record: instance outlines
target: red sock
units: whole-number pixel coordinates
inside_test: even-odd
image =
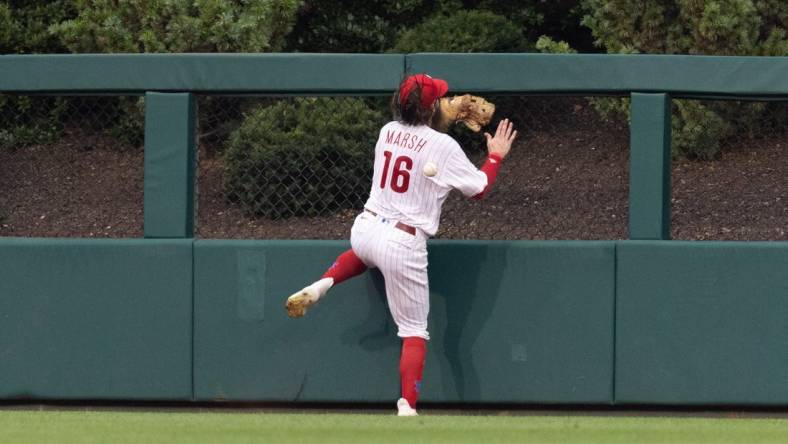
[[[341,254],[321,278],[334,278],[334,285],[335,285],[360,274],[367,270],[367,266],[356,256],[352,249],[350,249]]]
[[[426,350],[426,342],[423,338],[417,337],[405,337],[403,341],[400,364],[401,385],[402,397],[406,399],[412,408],[415,408],[421,387],[423,369],[425,360]]]

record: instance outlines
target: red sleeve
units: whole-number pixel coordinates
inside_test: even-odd
[[[486,174],[487,178],[487,184],[483,191],[472,198],[479,199],[483,198],[492,187],[495,182],[496,178],[502,162],[502,157],[497,154],[490,154],[480,170]]]

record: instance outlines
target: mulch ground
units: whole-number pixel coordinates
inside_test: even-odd
[[[455,191],[444,206],[439,239],[626,239],[628,210],[628,153],[629,133],[626,124],[598,122],[588,107],[575,104],[570,108],[573,118],[551,126],[520,124],[522,136],[503,165],[496,187],[486,199],[478,201],[463,198]],[[71,131],[56,145],[30,147],[14,151],[0,151],[0,236],[41,237],[135,238],[143,235],[143,150],[118,148],[110,138]],[[687,240],[788,240],[788,136],[775,134],[771,138],[739,140],[729,144],[718,160],[701,162],[684,160],[672,162],[672,238]],[[196,223],[199,238],[293,239],[346,239],[356,211],[350,210],[328,217],[273,220],[249,217],[225,199],[222,183],[223,167],[220,157],[201,152]]]
[[[14,151],[0,151],[0,236],[39,237],[75,237],[102,238],[143,237],[143,150],[117,150],[114,139],[69,132],[57,145],[34,146]]]

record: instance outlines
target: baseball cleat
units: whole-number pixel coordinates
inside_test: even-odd
[[[417,411],[410,406],[408,402],[405,398],[400,398],[397,402],[398,416],[418,416]]]
[[[309,286],[295,293],[289,297],[286,302],[286,308],[288,315],[293,318],[303,317],[308,308],[315,304],[319,299],[319,295],[315,289],[311,286]]]

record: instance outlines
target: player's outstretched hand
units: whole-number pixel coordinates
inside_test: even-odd
[[[488,153],[491,154],[496,154],[504,158],[509,153],[513,141],[517,135],[517,131],[513,129],[513,124],[508,118],[500,121],[494,137],[485,132],[485,136],[487,141]]]

